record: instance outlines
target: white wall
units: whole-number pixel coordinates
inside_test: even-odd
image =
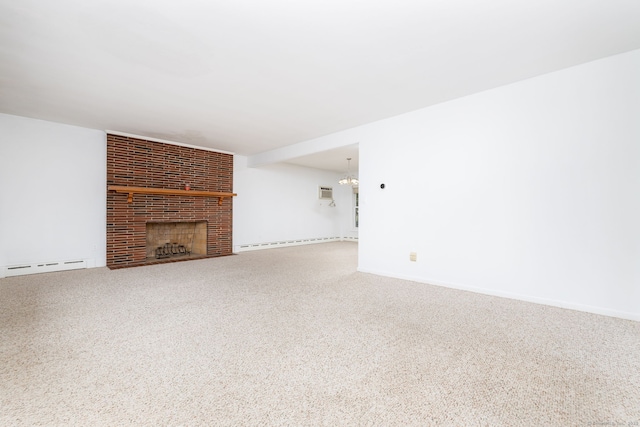
[[[305,239],[328,238],[339,238],[352,235],[350,226],[351,198],[351,188],[338,185],[339,174],[321,170],[282,163],[252,168],[247,166],[247,157],[236,155],[234,159],[234,191],[238,196],[234,197],[233,216],[233,239],[234,250],[238,250],[240,246]],[[336,207],[330,207],[329,202],[318,198],[318,186],[333,186]]]
[[[104,266],[106,262],[106,140],[105,132],[21,117],[0,114],[0,267],[26,263],[85,259],[88,266]]]
[[[359,270],[640,320],[640,51],[634,51],[459,99],[347,131],[350,138],[360,141],[361,217],[359,255]],[[418,252],[418,262],[409,262],[410,251]]]

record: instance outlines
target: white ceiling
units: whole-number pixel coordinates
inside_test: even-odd
[[[599,58],[640,48],[640,0],[304,0],[19,0],[0,0],[0,112],[99,129],[114,130],[252,155]]]
[[[286,162],[302,166],[333,171],[346,175],[349,170],[352,175],[357,174],[359,167],[359,144],[354,144],[341,147],[287,160]],[[349,162],[347,159],[351,159]]]

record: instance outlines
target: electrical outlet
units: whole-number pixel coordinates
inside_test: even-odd
[[[410,252],[410,261],[415,262],[417,261],[417,253],[415,252]]]

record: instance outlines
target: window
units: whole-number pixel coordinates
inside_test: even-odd
[[[358,188],[354,188],[353,191],[353,200],[354,212],[353,216],[354,220],[354,224],[355,228],[359,228],[359,195]]]

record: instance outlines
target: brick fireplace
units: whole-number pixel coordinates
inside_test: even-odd
[[[107,267],[112,268],[128,267],[160,262],[167,262],[228,255],[232,254],[232,197],[221,198],[188,195],[184,190],[187,183],[193,192],[232,192],[233,166],[233,156],[229,154],[181,146],[114,134],[107,134],[107,187],[116,186],[179,190],[176,194],[152,194],[136,193],[131,196],[111,190],[107,191]],[[166,245],[175,252],[167,256],[156,257],[156,250]]]

